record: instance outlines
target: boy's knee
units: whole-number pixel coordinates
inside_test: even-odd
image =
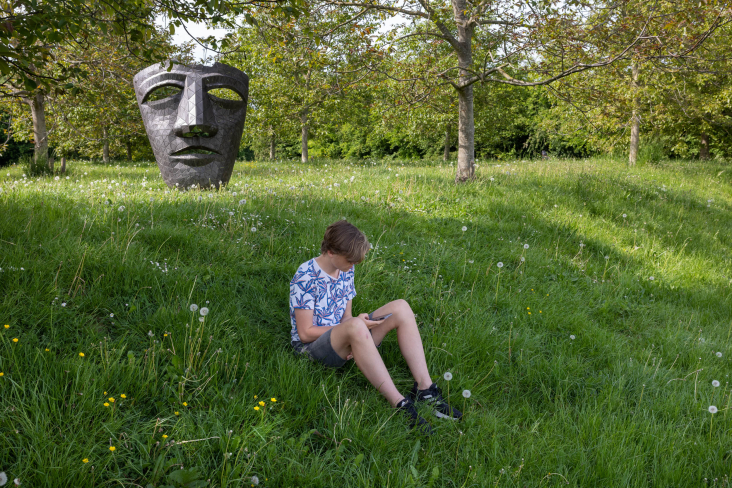
[[[352,340],[367,339],[370,337],[369,330],[365,322],[361,318],[355,317],[344,323],[345,324],[348,335]]]
[[[409,314],[413,315],[413,311],[412,311],[411,307],[407,301],[403,299],[399,299],[394,302],[398,312],[402,314]]]

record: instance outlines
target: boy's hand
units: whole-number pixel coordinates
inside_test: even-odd
[[[358,315],[358,318],[362,319],[369,329],[371,329],[383,323],[383,320],[379,321],[375,321],[369,320],[369,314],[364,313]]]

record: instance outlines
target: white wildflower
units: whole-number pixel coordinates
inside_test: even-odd
[[[574,335],[570,335],[570,339],[573,340],[577,337]]]
[[[502,262],[498,262],[497,265],[498,268],[502,268],[503,267],[503,263]]]
[[[717,380],[713,380],[712,382],[712,386],[714,387],[718,387],[720,386],[720,382]]]
[[[524,244],[523,247],[525,249],[529,249],[529,244]]]
[[[470,398],[471,394],[470,390],[463,390],[462,395],[465,399]]]
[[[716,406],[712,405],[710,407],[709,405],[708,411],[712,414],[714,414],[718,412],[718,410]]]
[[[452,373],[450,372],[445,372],[443,376],[443,377],[446,381],[450,381],[453,377]]]
[[[205,316],[209,313],[209,309],[206,307],[202,307],[200,311],[200,314],[203,316]]]
[[[196,304],[191,304],[189,308],[191,312],[196,312],[198,309],[198,305]]]
[[[467,231],[467,226],[463,226],[462,229],[463,232]]]

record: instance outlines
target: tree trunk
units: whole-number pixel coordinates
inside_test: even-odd
[[[449,126],[446,130],[445,135],[445,142],[444,149],[443,158],[444,162],[449,160],[450,150],[450,131]]]
[[[308,162],[308,111],[306,108],[301,114],[302,133],[301,160],[303,162]]]
[[[636,165],[640,139],[640,122],[639,109],[638,80],[639,70],[638,63],[634,62],[632,66],[632,74],[631,85],[633,92],[631,124],[631,132],[629,154],[629,165],[631,166]]]
[[[125,144],[126,146],[127,155],[127,159],[128,161],[132,161],[132,146],[131,141],[127,140]]]
[[[702,160],[710,160],[709,143],[709,135],[706,133],[701,133],[701,140],[699,158]]]
[[[51,172],[53,172],[54,168],[54,157],[52,156],[51,155],[48,159],[48,167]]]
[[[109,162],[109,148],[108,131],[106,127],[103,127],[103,163],[108,164]]]
[[[276,137],[273,131],[270,138],[269,157],[270,161],[275,159],[276,151]],[[272,130],[271,126],[269,130]]]
[[[37,166],[46,165],[48,160],[48,135],[46,126],[45,107],[45,92],[42,90],[36,90],[32,97],[24,99],[30,107],[31,111],[34,135],[34,161]]]
[[[66,171],[66,160],[65,156],[62,156],[61,161],[61,167],[60,172],[63,173]]]
[[[458,43],[457,52],[459,72],[459,87],[458,91],[459,107],[458,160],[455,182],[463,182],[472,179],[474,175],[474,136],[475,128],[474,124],[473,85],[465,85],[471,74],[470,70],[472,62],[472,36],[473,26],[466,17],[466,13],[470,10],[466,0],[452,0],[454,15],[458,28]]]

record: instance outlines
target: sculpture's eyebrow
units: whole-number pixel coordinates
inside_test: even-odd
[[[207,88],[229,88],[234,90],[241,96],[242,100],[247,101],[248,84],[239,79],[225,75],[216,73],[216,74],[205,75],[201,78],[204,80],[204,86]]]
[[[185,82],[186,76],[185,74],[173,72],[160,72],[148,78],[141,84],[140,88],[143,93],[146,94],[153,89],[165,85],[173,85],[183,87]]]

